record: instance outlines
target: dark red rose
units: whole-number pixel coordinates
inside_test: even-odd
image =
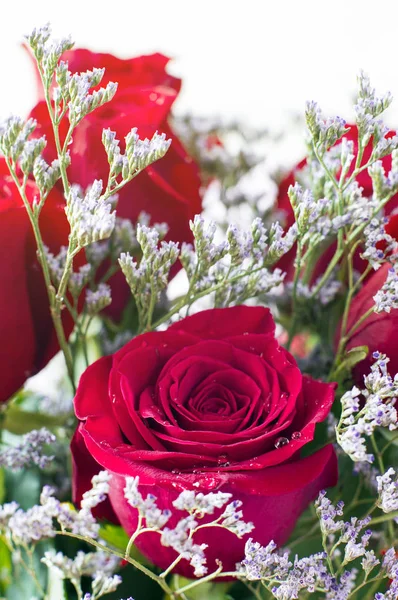
[[[0,402],[6,401],[29,377],[42,368],[59,349],[56,339],[49,310],[49,303],[41,269],[36,257],[36,244],[29,219],[17,189],[9,174],[4,159],[0,159],[0,253],[2,257],[0,269],[0,337],[2,341],[0,345],[1,377]],[[64,201],[58,191],[54,190],[47,199],[40,217],[40,227],[45,244],[54,252],[58,252],[61,246],[67,243],[69,228],[64,211]],[[38,191],[33,183],[29,182],[27,188],[27,195],[31,202]],[[72,322],[66,318],[64,324],[67,335],[72,331]]]
[[[306,160],[302,160],[281,182],[279,186],[276,206],[276,210],[282,214],[282,219],[284,222],[285,229],[294,224],[294,215],[288,195],[288,190],[290,185],[294,185],[297,176],[306,165]],[[294,261],[296,253],[296,244],[294,247],[278,261],[277,267],[280,268],[287,273],[287,280],[291,280],[294,275]],[[334,242],[321,256],[315,268],[313,279],[317,279],[324,272],[335,252],[336,246]],[[363,196],[371,198],[373,192],[372,181],[367,170],[363,170],[356,178],[359,186],[363,188]],[[354,142],[354,155],[356,159],[358,149],[358,130],[356,125],[347,125],[350,129],[343,137]],[[354,268],[358,271],[362,273],[365,269],[368,263],[360,257],[360,250],[358,250],[354,257]],[[386,215],[390,215],[398,206],[398,193],[390,199],[384,210]],[[361,163],[363,166],[369,160],[372,150],[372,145],[370,141],[364,151]],[[382,165],[387,173],[391,168],[391,156],[387,156],[382,159]],[[395,136],[395,131],[390,131],[386,136],[387,138]],[[350,175],[353,171],[355,162],[354,158],[349,173]]]
[[[280,545],[287,540],[299,515],[322,488],[335,484],[337,476],[336,459],[331,444],[305,458],[300,458],[300,448],[313,439],[316,424],[325,419],[333,403],[334,387],[301,374],[294,359],[274,338],[275,325],[268,308],[240,306],[232,308],[208,310],[182,320],[165,330],[140,335],[115,354],[96,361],[82,376],[75,400],[75,411],[81,422],[72,443],[74,459],[74,499],[78,502],[89,487],[91,477],[103,467],[113,474],[106,516],[114,514],[129,534],[136,529],[137,513],[124,498],[125,476],[139,476],[142,494],[156,494],[160,508],[168,508],[182,490],[191,489],[206,493],[212,490],[231,492],[235,499],[243,501],[244,518],[255,523],[254,538],[264,545],[273,539]],[[210,544],[207,553],[209,570],[215,567],[215,558],[221,559],[226,569],[232,569],[244,553],[244,542],[226,530],[205,530],[198,533],[197,542]],[[158,536],[150,534],[137,538],[138,548],[159,567],[166,568],[176,556],[173,550],[160,546]],[[176,571],[186,576],[192,576],[192,568],[183,560]]]
[[[385,354],[390,358],[389,371],[393,375],[398,372],[397,336],[398,326],[398,310],[394,309],[389,313],[385,312],[371,314],[358,328],[350,339],[347,346],[348,350],[358,346],[366,346],[370,349],[367,358],[354,367],[353,373],[355,381],[359,384],[363,384],[363,376],[368,374],[374,361],[372,357],[373,352],[378,351]],[[347,325],[348,332],[357,322],[374,304],[373,298],[384,284],[387,278],[389,265],[385,264],[369,278],[351,304]]]
[[[180,86],[180,81],[168,75],[164,68],[169,60],[160,54],[123,61],[109,55],[98,55],[85,50],[66,52],[71,68],[84,71],[91,65],[99,66],[103,57],[111,69],[104,81],[117,80],[122,73],[122,84],[113,100],[86,117],[73,133],[73,142],[70,148],[72,163],[68,170],[70,182],[80,184],[84,188],[97,179],[107,180],[109,169],[107,158],[101,142],[102,130],[107,127],[116,132],[124,152],[123,138],[133,127],[137,127],[141,138],[151,138],[155,131],[164,133],[173,141],[165,157],[146,169],[120,192],[116,211],[118,216],[136,222],[138,216],[143,210],[149,214],[152,222],[166,222],[170,228],[166,239],[181,242],[192,242],[192,234],[188,221],[201,211],[201,202],[199,169],[171,129],[167,120]],[[30,116],[38,121],[36,136],[46,135],[48,143],[45,153],[46,160],[52,160],[56,154],[51,125],[44,100],[33,109]],[[112,294],[111,315],[117,318],[130,296],[130,292],[122,274],[117,274],[111,282]],[[65,120],[61,134],[65,137],[68,126]]]

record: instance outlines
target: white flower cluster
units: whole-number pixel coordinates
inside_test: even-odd
[[[325,551],[300,559],[296,556],[293,560],[289,560],[289,552],[278,551],[275,543],[271,542],[264,547],[250,539],[245,545],[245,558],[239,566],[240,573],[250,581],[262,580],[267,588],[277,600],[299,599],[301,592],[312,593],[316,591],[323,593],[326,600],[347,600],[357,585],[358,569],[343,570],[345,565],[362,556],[361,565],[366,577],[381,563],[373,551],[367,549],[371,534],[369,530],[363,531],[370,521],[370,517],[361,520],[354,517],[348,522],[335,519],[343,514],[343,503],[339,502],[335,507],[326,496],[326,492],[321,492],[315,505],[325,543]],[[376,578],[380,580],[385,577],[392,579],[391,589],[396,593],[398,576],[398,561],[393,547],[387,551]],[[344,560],[339,559],[338,577],[331,567],[334,557],[340,557],[342,553]],[[385,596],[381,593],[374,596],[379,600],[391,600],[396,597],[388,592]],[[343,553],[338,549],[340,545],[344,547]]]
[[[60,104],[61,100],[68,105],[70,123],[74,126],[78,124],[85,116],[112,99],[116,93],[117,89],[117,83],[112,82],[108,82],[105,88],[101,88],[90,93],[90,89],[98,85],[104,76],[105,69],[94,68],[93,70],[82,73],[76,73],[72,75],[68,70],[68,63],[61,62],[56,71],[56,76],[57,80],[60,84],[54,93],[54,98],[56,103]]]
[[[33,175],[40,192],[44,197],[52,189],[57,181],[61,176],[60,165],[59,158],[55,159],[49,164],[44,160],[42,156],[38,156],[34,161],[33,166]]]
[[[390,579],[390,583],[388,589],[385,593],[376,593],[375,600],[395,600],[398,596],[398,562],[396,552],[394,548],[390,548],[386,553],[383,560],[383,569],[385,572],[386,576]]]
[[[38,64],[40,74],[42,75],[44,86],[49,88],[54,78],[57,85],[53,91],[54,107],[56,118],[68,108],[70,122],[73,127],[77,125],[83,117],[112,99],[117,89],[117,83],[109,82],[105,88],[101,88],[90,93],[90,89],[99,85],[104,75],[104,69],[95,68],[91,71],[72,74],[68,69],[68,63],[60,60],[63,53],[72,48],[74,44],[69,37],[59,41],[50,39],[51,35],[51,28],[47,25],[36,30],[26,38]]]
[[[393,468],[389,468],[384,475],[380,475],[376,477],[377,483],[377,488],[379,496],[378,505],[386,514],[393,511],[398,511],[398,476]]]
[[[73,559],[67,557],[61,552],[56,552],[51,550],[44,553],[44,557],[41,560],[47,567],[54,570],[61,579],[68,579],[79,588],[81,578],[84,576],[92,578],[92,598],[98,598],[115,590],[122,581],[121,576],[113,574],[120,564],[120,559],[113,555],[101,551],[85,553],[80,550]]]
[[[125,138],[125,153],[122,154],[119,146],[120,142],[116,137],[116,133],[108,129],[103,129],[102,140],[108,159],[110,166],[110,181],[114,184],[120,175],[123,181],[129,181],[145,168],[165,155],[171,144],[171,139],[166,139],[165,134],[159,134],[155,132],[151,140],[147,139],[141,140],[137,132],[137,128],[132,129]]]
[[[364,377],[365,389],[361,390],[354,386],[351,390],[345,393],[341,399],[342,411],[339,423],[336,429],[337,441],[344,451],[354,462],[373,462],[374,458],[373,454],[367,453],[365,436],[371,436],[377,427],[387,427],[390,431],[398,429],[397,412],[394,406],[398,395],[398,374],[393,378],[387,373],[387,365],[390,359],[376,351],[373,355],[376,361],[371,368],[371,373]],[[361,399],[364,401],[361,409]]]
[[[93,315],[97,314],[105,308],[111,304],[111,290],[110,286],[105,283],[100,283],[96,290],[92,290],[88,289],[86,292],[86,303],[88,314]]]
[[[40,505],[36,505],[26,511],[22,510],[16,502],[0,505],[0,527],[4,535],[15,545],[26,545],[33,544],[43,539],[54,537],[57,531],[55,525],[56,521],[62,529],[84,537],[93,538],[98,537],[99,526],[90,510],[104,500],[109,490],[109,474],[104,471],[92,478],[92,488],[83,495],[80,511],[76,511],[68,504],[64,504],[55,498],[53,488],[44,485],[40,498]]]
[[[206,543],[197,544],[193,541],[192,537],[198,525],[193,515],[189,516],[178,521],[177,525],[172,529],[165,527],[162,531],[160,541],[163,546],[172,548],[181,558],[189,561],[190,565],[194,568],[194,576],[201,577],[207,573],[206,560],[204,551],[207,547]]]
[[[398,136],[386,139],[385,135],[388,131],[381,120],[378,118],[392,102],[392,97],[389,92],[383,96],[377,98],[375,89],[371,87],[369,78],[362,70],[358,77],[358,83],[359,87],[357,100],[354,109],[360,137],[363,147],[367,145],[372,137],[373,149],[372,153],[374,160],[378,159],[391,153],[398,145]]]
[[[397,192],[398,186],[398,151],[393,149],[392,156],[392,167],[387,176],[386,176],[382,161],[378,160],[369,166],[368,172],[372,180],[373,195],[373,199],[379,202],[390,197]]]
[[[346,127],[346,121],[339,117],[324,119],[321,110],[316,102],[310,100],[306,105],[305,115],[307,126],[313,140],[314,144],[322,153],[335,144],[337,140],[341,138],[347,130]]]
[[[296,295],[298,298],[305,299],[316,298],[319,300],[320,304],[325,306],[334,300],[342,287],[342,283],[333,277],[330,277],[322,286],[318,292],[318,285],[321,281],[321,277],[316,280],[312,286],[310,286],[300,281],[297,284],[296,289]],[[287,294],[292,294],[294,287],[293,282],[289,282],[285,287]]]
[[[154,228],[149,228],[144,225],[137,225],[137,238],[142,250],[142,258],[138,264],[129,253],[122,253],[119,259],[119,263],[129,285],[132,294],[136,302],[140,324],[146,322],[151,316],[156,303],[167,286],[170,269],[177,259],[179,254],[178,244],[172,241],[168,242],[163,241],[159,243],[159,232]]]
[[[0,151],[7,159],[11,160],[14,164],[20,159],[24,166],[24,174],[28,175],[33,168],[33,164],[36,159],[45,146],[45,142],[44,138],[28,141],[29,137],[36,127],[37,121],[31,118],[25,122],[19,117],[15,116],[11,116],[0,124]]]
[[[378,270],[386,260],[392,261],[398,259],[398,254],[395,254],[398,248],[398,242],[388,234],[386,232],[384,226],[388,219],[386,218],[383,219],[373,218],[369,223],[364,230],[365,240],[365,249],[360,256],[365,260],[367,260],[374,270]]]
[[[297,230],[303,245],[315,246],[329,236],[336,233],[341,228],[347,224],[350,218],[348,214],[344,217],[339,216],[335,214],[334,198],[330,197],[323,197],[315,199],[312,193],[309,189],[303,189],[297,182],[295,185],[290,187],[288,191],[289,198],[295,215]]]
[[[213,515],[216,510],[221,510],[233,496],[229,493],[217,492],[211,492],[207,494],[199,493],[189,490],[184,490],[172,503],[177,510],[188,512],[188,516],[180,519],[174,528],[165,527],[172,514],[169,509],[163,510],[159,509],[156,503],[156,497],[150,494],[144,499],[138,489],[139,478],[126,478],[126,485],[124,491],[125,497],[131,506],[138,509],[141,518],[145,519],[145,532],[148,528],[161,534],[160,541],[163,546],[173,548],[177,553],[180,559],[188,560],[193,567],[195,576],[202,577],[207,571],[205,554],[206,544],[195,544],[193,537],[198,527],[222,527],[241,537],[252,531],[254,527],[252,523],[247,523],[242,519],[243,515],[239,509],[243,503],[239,501],[233,501],[227,505],[222,513],[213,521],[200,525],[198,521],[206,515]],[[133,535],[134,539],[139,535],[139,528]]]
[[[43,454],[43,448],[48,445],[52,444],[56,441],[56,437],[44,427],[39,430],[33,430],[23,436],[21,441],[18,445],[10,447],[0,452],[0,465],[5,467],[13,471],[28,467],[33,464],[43,469],[52,461],[54,457],[49,455]]]
[[[190,244],[182,244],[180,259],[189,279],[190,291],[186,300],[188,305],[195,300],[195,292],[204,295],[216,287],[215,306],[224,306],[234,303],[241,303],[254,296],[268,293],[283,282],[284,275],[279,268],[270,273],[267,268],[292,247],[296,238],[296,230],[294,226],[285,234],[277,222],[267,231],[260,219],[255,219],[249,232],[241,230],[232,224],[227,229],[227,241],[215,243],[216,226],[214,222],[206,223],[202,216],[196,215],[190,226],[194,236],[194,247]]]
[[[344,566],[348,563],[364,555],[366,567],[369,571],[371,565],[375,566],[379,562],[374,555],[373,551],[368,551],[367,548],[372,532],[366,529],[359,540],[360,535],[370,522],[371,518],[370,516],[360,519],[353,517],[348,521],[336,518],[343,515],[344,502],[339,501],[335,507],[327,497],[325,491],[321,491],[315,503],[316,512],[319,519],[321,531],[323,536],[328,539],[329,544],[336,550],[339,545],[344,545],[344,557],[343,564]]]
[[[159,530],[165,525],[171,516],[171,510],[161,510],[157,507],[155,495],[150,494],[144,499],[138,489],[139,482],[139,478],[126,477],[126,485],[124,489],[124,495],[130,505],[138,510],[141,515],[145,518],[146,526],[154,530]]]
[[[77,186],[72,186],[65,210],[71,229],[71,236],[75,238],[78,246],[82,248],[88,245],[110,237],[114,228],[116,215],[114,211],[112,213],[112,203],[108,197],[107,201],[102,194],[103,185],[101,180],[95,180],[91,187],[83,197],[80,190]]]
[[[390,313],[392,309],[398,308],[398,265],[396,262],[388,271],[387,279],[381,288],[373,298],[375,305],[374,311],[377,313],[385,312]]]
[[[326,560],[327,556],[325,551],[300,559],[296,556],[293,561],[289,561],[288,552],[278,554],[275,543],[271,542],[265,547],[250,540],[246,543],[245,552],[245,557],[240,566],[240,570],[247,579],[252,581],[261,580],[268,583],[267,587],[277,600],[287,600],[298,599],[303,591],[312,594],[315,590],[324,592],[326,600],[347,600],[349,593],[355,586],[356,570],[343,572],[339,581],[329,571]]]
[[[51,36],[51,28],[49,24],[47,24],[42,27],[34,29],[30,35],[25,36],[28,43],[33,52],[38,64],[40,64],[44,72],[44,76],[48,79],[52,77],[55,68],[62,54],[66,51],[71,49],[74,44],[69,36],[60,40],[50,40]]]

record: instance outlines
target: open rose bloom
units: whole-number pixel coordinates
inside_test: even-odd
[[[119,521],[130,535],[134,532],[137,522],[137,510],[129,505],[124,496],[125,476],[139,476],[141,495],[151,493],[157,496],[159,509],[172,508],[171,504],[184,488],[206,493],[213,491],[231,492],[234,499],[243,501],[244,519],[255,524],[255,539],[264,545],[273,539],[278,545],[286,542],[300,514],[321,489],[335,484],[337,476],[336,458],[331,444],[304,458],[299,457],[301,448],[313,439],[316,424],[324,420],[330,410],[334,395],[334,387],[302,375],[293,357],[275,341],[273,320],[268,308],[238,306],[233,308],[208,310],[179,321],[166,330],[140,335],[112,356],[101,358],[82,375],[75,401],[76,414],[81,421],[72,445],[74,461],[74,494],[77,501],[90,486],[90,478],[102,468],[113,473],[109,497],[111,506],[104,505],[102,515]],[[215,568],[215,559],[221,559],[224,569],[231,570],[243,556],[246,538],[239,539],[227,530],[215,529],[198,531],[194,541],[209,544],[206,554],[209,570]],[[159,536],[154,533],[137,537],[137,547],[157,565],[165,569],[176,557],[175,551],[160,545]],[[192,568],[183,560],[176,571],[192,577]],[[174,526],[180,516],[175,511],[168,526]]]

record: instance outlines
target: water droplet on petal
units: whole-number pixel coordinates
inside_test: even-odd
[[[289,444],[289,442],[288,438],[284,437],[279,437],[275,442],[275,448],[279,449],[280,448],[288,444]]]
[[[178,475],[182,472],[180,470],[176,469],[172,469],[171,473],[177,475]]]
[[[298,432],[293,432],[291,438],[293,440],[297,440],[301,438],[301,432],[300,432],[296,431]]]
[[[231,464],[230,463],[228,460],[228,456],[224,454],[225,455],[220,455],[218,458],[218,466],[227,467]]]
[[[115,394],[113,394],[112,397],[112,403],[116,403],[116,401],[117,399]]]

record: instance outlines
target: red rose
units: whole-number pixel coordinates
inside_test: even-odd
[[[363,384],[363,376],[368,374],[374,361],[372,357],[373,352],[378,351],[390,357],[389,370],[393,375],[398,372],[397,334],[398,328],[398,310],[393,309],[390,313],[384,312],[371,314],[359,327],[354,333],[347,345],[347,350],[360,346],[367,346],[369,350],[368,356],[353,369],[354,380],[359,384]],[[387,278],[389,265],[385,264],[369,278],[351,304],[347,324],[347,332],[351,329],[365,312],[375,304],[373,298],[384,284]]]
[[[333,402],[334,387],[301,374],[293,357],[275,340],[273,320],[268,308],[240,306],[231,308],[208,310],[182,320],[163,331],[144,334],[134,339],[113,356],[105,357],[93,364],[82,376],[75,400],[76,413],[81,422],[72,444],[74,459],[74,499],[79,501],[84,491],[89,488],[92,475],[102,467],[113,473],[107,516],[114,514],[129,534],[136,530],[137,514],[124,498],[125,476],[139,476],[143,495],[155,493],[160,508],[167,508],[183,489],[206,492],[220,490],[232,493],[235,499],[243,501],[244,519],[255,523],[254,538],[264,545],[273,539],[280,545],[287,540],[299,515],[322,488],[336,484],[337,473],[335,453],[330,444],[307,458],[300,458],[300,448],[313,439],[315,424],[325,419]],[[225,569],[232,569],[244,553],[244,543],[228,531],[203,529],[197,536],[197,543],[208,543],[207,556],[209,569],[215,568],[215,558],[221,559]],[[165,569],[176,556],[173,550],[161,546],[157,534],[145,534],[137,539],[138,548],[157,565]],[[192,568],[183,560],[176,571],[192,577]],[[175,526],[177,516],[169,525]]]
[[[294,223],[294,215],[288,195],[288,190],[290,185],[294,185],[297,175],[306,165],[306,160],[302,160],[281,182],[279,186],[276,206],[276,210],[282,213],[286,229]],[[287,272],[287,280],[292,280],[294,273],[294,261],[296,253],[296,244],[294,247],[278,261],[277,267]],[[313,279],[317,279],[325,270],[333,256],[336,248],[334,242],[321,256],[316,266]],[[363,170],[356,178],[359,186],[363,188],[363,196],[371,198],[373,192],[372,181],[367,170]],[[354,159],[348,174],[350,175],[353,171],[358,150],[358,130],[356,125],[347,125],[350,129],[343,137],[354,142]],[[364,271],[368,263],[364,260],[360,258],[360,250],[354,255],[354,268],[360,272]],[[398,206],[398,193],[390,199],[384,210],[386,215],[390,215]],[[361,164],[366,164],[371,155],[372,149],[372,145],[370,141],[364,151]],[[391,156],[387,156],[382,159],[382,165],[387,173],[391,168]],[[395,136],[395,131],[390,131],[386,136],[387,138]]]
[[[160,54],[123,61],[110,55],[95,54],[85,50],[68,51],[65,56],[73,69],[79,71],[101,65],[102,58],[108,67],[104,81],[117,80],[122,76],[122,84],[113,100],[86,117],[73,133],[73,142],[70,148],[72,163],[68,170],[69,181],[86,187],[96,179],[107,181],[109,167],[105,151],[101,142],[102,130],[108,127],[117,133],[123,151],[123,138],[133,127],[137,127],[140,138],[151,137],[157,130],[173,140],[166,156],[146,169],[120,191],[116,214],[135,222],[142,211],[149,213],[152,222],[166,222],[170,228],[166,239],[182,242],[192,242],[192,234],[188,221],[201,211],[201,203],[199,170],[171,129],[167,121],[181,82],[167,74],[165,69],[168,59]],[[44,100],[33,109],[30,116],[38,121],[36,136],[47,135],[48,145],[44,153],[47,160],[55,158],[55,146],[50,122]],[[119,272],[111,282],[112,292],[111,314],[117,318],[131,295],[123,276]],[[65,137],[68,126],[65,119],[61,135]]]
[[[59,350],[48,306],[49,302],[41,270],[36,257],[36,243],[28,216],[18,191],[10,176],[4,159],[0,159],[0,253],[2,257],[0,268],[0,342],[1,377],[0,402],[3,402],[19,389],[26,379],[45,366],[48,360]],[[54,190],[47,199],[40,216],[40,227],[45,244],[54,252],[59,252],[60,246],[67,243],[69,228],[64,211],[64,201],[58,191]],[[38,194],[36,186],[29,182],[27,188],[27,194],[30,201]],[[71,333],[72,323],[69,319],[64,324],[67,334]]]

